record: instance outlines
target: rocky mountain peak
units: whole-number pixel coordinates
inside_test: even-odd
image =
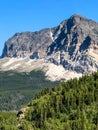
[[[77,14],[74,14],[68,19],[61,22],[57,27],[44,29],[36,32],[29,32],[17,33],[5,43],[5,46],[2,55],[3,59],[5,57],[28,57],[32,59],[43,59],[50,63],[54,63],[55,65],[59,65],[63,66],[65,70],[68,70],[75,71],[78,73],[89,73],[98,69],[98,23],[97,23],[92,20],[86,18]]]
[[[76,22],[78,24],[82,22],[88,22],[92,23],[90,22],[96,23],[96,22],[81,15],[77,14],[73,14],[68,20],[68,21],[72,21],[75,25]]]
[[[74,26],[77,22],[77,24],[81,22],[81,20],[83,20],[85,18],[79,15],[75,14],[71,16],[68,20],[68,22],[71,22]]]

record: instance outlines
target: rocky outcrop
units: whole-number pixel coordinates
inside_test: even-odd
[[[98,68],[98,23],[95,22],[91,20],[75,14],[68,19],[61,22],[59,26],[52,28],[44,29],[40,31],[36,32],[30,32],[18,33],[16,34],[5,43],[5,46],[2,55],[3,59],[5,57],[28,57],[32,59],[43,59],[49,63],[53,63],[58,66],[59,65],[63,66],[66,70],[74,71],[78,73],[84,74],[85,73],[91,73],[92,71],[96,71]]]

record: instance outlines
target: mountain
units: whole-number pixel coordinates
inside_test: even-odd
[[[0,129],[4,129],[8,130],[12,129],[29,130],[88,130],[98,130],[98,72],[91,73],[98,70],[98,23],[91,20],[75,14],[68,19],[61,22],[57,27],[44,29],[36,32],[29,32],[17,33],[5,43],[5,44],[0,61],[0,110],[5,112],[0,112]],[[21,106],[22,108],[17,115],[17,122],[15,117],[16,113],[11,112],[6,113],[5,110],[19,110]],[[62,83],[58,86],[59,82],[52,82],[49,80],[56,81],[56,80],[61,81],[70,80]],[[93,73],[89,76],[84,74],[89,74]],[[28,105],[24,105],[29,101]],[[71,79],[75,77],[78,78]],[[40,91],[40,93],[36,93]],[[83,77],[80,76],[84,75]],[[41,89],[46,88],[43,90]]]
[[[19,71],[30,71],[34,69],[41,69],[45,72],[48,79],[53,80],[60,80],[62,79],[67,80],[74,77],[79,77],[83,74],[92,73],[93,71],[97,71],[98,67],[98,23],[94,22],[94,21],[81,16],[76,14],[74,14],[68,19],[61,22],[57,27],[44,29],[39,31],[33,32],[29,32],[17,33],[11,38],[6,41],[5,44],[2,54],[3,61],[2,59],[0,66],[1,70],[9,70],[11,69]],[[60,72],[60,76],[58,78],[58,76]],[[7,57],[6,61],[5,57]],[[7,59],[10,58],[12,59]]]

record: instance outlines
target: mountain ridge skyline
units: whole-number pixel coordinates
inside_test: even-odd
[[[39,30],[43,28],[51,27],[56,26],[63,20],[67,18],[73,14],[80,14],[85,17],[93,19],[94,21],[98,21],[98,17],[96,12],[98,12],[98,7],[97,9],[98,1],[96,0],[94,2],[92,1],[82,1],[82,0],[78,2],[77,0],[75,2],[70,0],[69,1],[61,0],[63,1],[50,0],[46,2],[45,0],[41,1],[40,0],[32,1],[33,0],[26,1],[28,0],[20,1],[18,0],[13,2],[12,0],[7,1],[6,0],[0,1],[0,16],[2,17],[0,23],[0,54],[1,56],[1,52],[4,46],[5,41],[9,38],[13,36],[16,32],[34,31]],[[54,8],[55,6],[55,10]]]
[[[75,13],[70,16],[70,17],[63,20],[57,25],[56,25],[53,27],[47,27],[36,30],[32,31],[27,30],[29,31],[16,32],[10,37],[7,39],[5,40],[7,41],[13,37],[13,36],[24,33],[31,33],[29,32],[34,33],[39,32],[44,30],[47,29],[51,29],[57,27],[60,23],[61,25],[64,21],[68,21],[67,20],[72,18],[75,17],[80,17],[87,20],[91,20],[93,22],[98,23],[98,22],[93,20],[94,19],[88,18],[80,14],[76,13]],[[1,53],[0,58],[2,55],[2,54],[4,47],[3,48],[1,51]],[[5,46],[5,43],[4,44]]]

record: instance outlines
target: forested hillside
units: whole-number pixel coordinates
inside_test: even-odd
[[[25,111],[20,111],[18,114],[18,124],[19,129],[26,130],[98,130],[98,72],[96,73],[95,73],[90,76],[84,76],[78,80],[76,79],[75,79],[68,81],[65,83],[60,84],[58,88],[55,88],[55,87],[50,90],[51,89],[45,89],[38,94],[36,95],[35,99],[31,101],[28,105],[29,106],[24,107]]]
[[[0,70],[0,111],[4,110],[8,111],[15,110],[19,110],[23,105],[27,104],[30,100],[34,98],[35,94],[37,93],[46,87],[50,87],[49,88],[58,84],[58,82],[52,82],[48,80],[46,80],[46,78],[43,72],[41,71],[33,71],[28,73],[26,72],[20,73],[13,71],[7,71],[1,72]]]

